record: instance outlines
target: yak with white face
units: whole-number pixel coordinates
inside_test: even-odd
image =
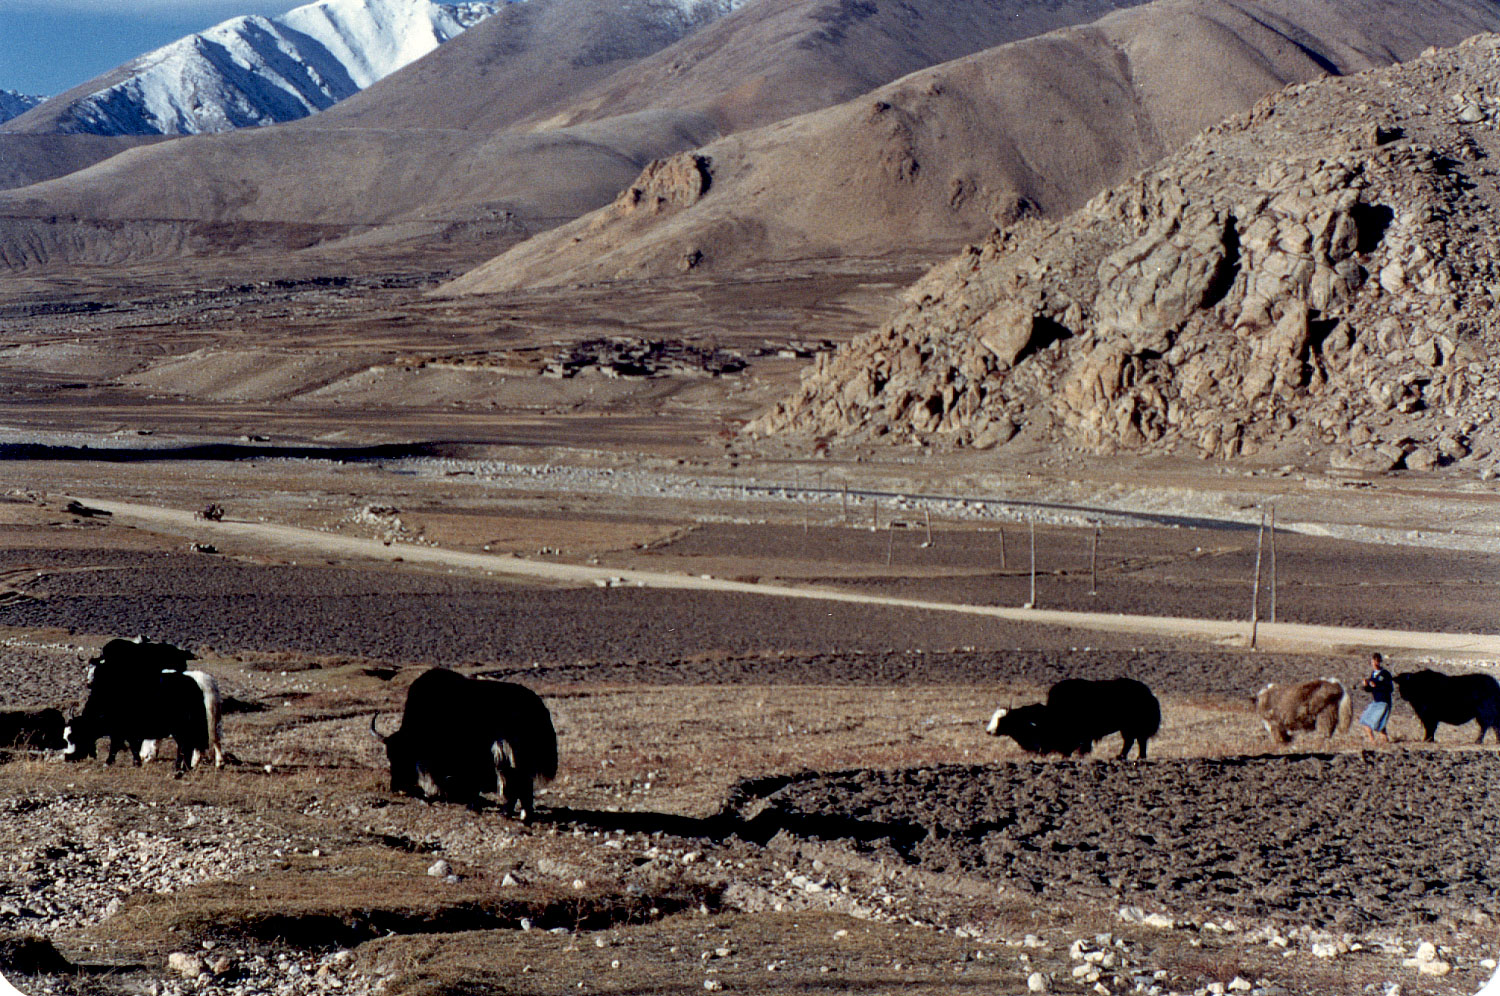
[[[380,733],[371,717],[371,732],[385,744],[391,772],[391,790],[423,798],[459,801],[477,808],[482,793],[499,792],[501,809],[508,814],[518,808],[521,820],[529,821],[534,812],[534,784],[557,776],[557,739],[548,708],[534,692],[518,684],[464,676],[441,667],[420,674],[408,691],[400,729],[386,736]]]
[[[111,745],[105,762],[112,764],[121,749],[129,748],[136,765],[149,758],[148,743],[153,748],[156,740],[171,738],[177,743],[176,771],[184,772],[212,750],[216,767],[224,764],[220,740],[220,696],[216,680],[203,671],[161,671],[145,676],[98,667],[82,712],[70,720],[64,731],[66,760],[75,761],[97,756],[97,739],[108,736]]]
[[[1138,758],[1145,759],[1148,740],[1159,731],[1161,715],[1159,703],[1146,685],[1132,678],[1101,680],[1067,679],[1052,685],[1046,702],[995,711],[985,728],[992,736],[1009,736],[1024,750],[1033,753],[1088,754],[1098,740],[1117,732],[1124,738],[1119,758],[1125,758],[1133,745],[1138,745]]]

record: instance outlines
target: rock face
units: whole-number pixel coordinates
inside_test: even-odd
[[[711,182],[710,164],[708,158],[692,153],[685,153],[667,158],[655,160],[647,166],[635,183],[622,192],[611,206],[618,216],[626,216],[640,210],[655,214],[694,203],[707,191]]]
[[[1425,469],[1488,453],[1487,429],[1500,381],[1492,359],[1497,182],[1484,162],[1496,146],[1500,36],[1485,35],[1392,69],[1291,87],[1205,133],[1159,167],[1102,194],[1060,223],[1027,221],[934,269],[907,292],[905,309],[887,326],[816,362],[797,393],[747,427],[753,433],[809,433],[985,446],[1019,426],[1040,439],[1050,435],[1094,451],[1195,452],[1208,457],[1317,455],[1350,470]]]

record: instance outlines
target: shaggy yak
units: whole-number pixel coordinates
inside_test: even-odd
[[[1292,685],[1268,684],[1251,698],[1256,712],[1268,732],[1278,744],[1291,743],[1291,731],[1322,730],[1326,739],[1331,739],[1335,732],[1346,733],[1351,724],[1353,712],[1352,700],[1343,685],[1333,677],[1306,681]]]
[[[1034,704],[1012,709],[998,708],[985,728],[992,736],[1009,736],[1024,750],[1033,753],[1088,754],[1098,740],[1117,732],[1124,738],[1118,758],[1126,758],[1133,743],[1138,745],[1138,758],[1145,759],[1148,739],[1158,733],[1161,718],[1159,702],[1146,685],[1133,679],[1121,678],[1104,680],[1066,679],[1051,686],[1046,704]]]
[[[517,806],[523,823],[534,813],[533,783],[555,778],[558,764],[556,734],[547,707],[534,692],[518,684],[464,676],[441,667],[420,674],[409,688],[400,729],[386,736],[380,733],[371,717],[371,732],[384,743],[391,768],[391,790],[420,797],[460,801],[477,808],[482,793],[499,791],[501,810],[508,814]]]
[[[216,680],[202,671],[163,671],[133,675],[125,668],[110,668],[100,664],[81,714],[72,718],[63,732],[66,742],[64,760],[76,761],[95,756],[99,737],[110,737],[110,747],[106,762],[112,764],[120,749],[129,748],[137,765],[151,758],[157,740],[172,737],[177,743],[176,771],[183,773],[210,751],[214,754],[215,766],[223,766],[223,754],[220,744],[220,696]]]
[[[1500,741],[1500,685],[1493,676],[1483,674],[1447,675],[1429,669],[1395,675],[1394,680],[1402,698],[1411,704],[1424,729],[1425,741],[1434,741],[1437,726],[1441,723],[1460,725],[1476,720],[1480,728],[1475,743],[1482,742],[1487,731],[1494,729]]]

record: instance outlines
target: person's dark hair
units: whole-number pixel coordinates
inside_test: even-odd
[[[1383,655],[1379,652],[1374,652],[1371,656],[1371,662],[1377,665],[1383,663]]]

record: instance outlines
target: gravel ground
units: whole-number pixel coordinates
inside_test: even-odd
[[[200,882],[237,877],[260,866],[283,849],[313,846],[287,837],[281,828],[239,813],[203,807],[166,807],[134,798],[45,792],[0,801],[0,816],[7,829],[7,850],[0,868],[0,929],[52,933],[94,925],[115,913],[123,896],[139,891],[169,893]]]

